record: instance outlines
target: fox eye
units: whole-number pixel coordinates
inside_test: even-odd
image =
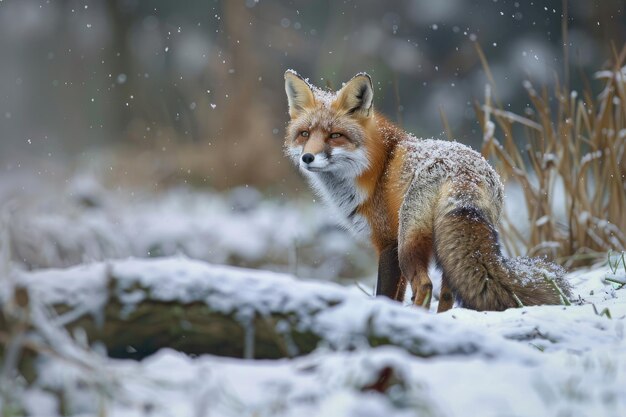
[[[336,139],[341,137],[343,135],[340,133],[332,133],[330,136],[331,139]]]
[[[309,137],[309,132],[307,131],[302,131],[301,133],[300,131],[300,136],[305,137]]]

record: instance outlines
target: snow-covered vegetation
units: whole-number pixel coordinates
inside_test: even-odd
[[[558,104],[555,110],[546,89],[540,94],[529,80],[523,83],[533,107],[527,108],[524,116],[504,109],[497,98],[492,97],[492,86],[488,85],[486,89],[485,105],[477,113],[484,132],[483,153],[492,156],[503,175],[518,185],[524,200],[525,211],[523,215],[507,216],[504,236],[507,247],[511,253],[544,254],[561,260],[568,266],[585,264],[599,256],[603,257],[608,249],[626,250],[626,192],[625,188],[626,114],[623,104],[626,100],[626,57],[624,53],[608,70],[596,72],[593,77],[600,80],[603,90],[595,99],[587,91],[580,95],[577,91],[570,91],[568,85],[555,87],[554,95]],[[525,149],[519,146],[520,142],[529,143]],[[518,205],[516,211],[524,208]]]
[[[297,280],[288,275],[218,266],[179,257],[162,259],[114,261],[70,268],[13,274],[13,285],[29,288],[28,310],[34,327],[24,332],[14,348],[39,355],[33,364],[37,376],[26,388],[20,383],[4,386],[10,398],[33,415],[53,415],[61,409],[70,415],[153,416],[325,416],[329,415],[400,416],[462,416],[475,409],[485,416],[520,415],[620,416],[626,411],[626,365],[623,354],[625,347],[623,321],[626,316],[626,293],[616,281],[626,282],[626,269],[617,262],[569,274],[577,300],[570,306],[546,306],[511,309],[504,312],[477,312],[458,308],[436,315],[384,299],[373,299],[359,291],[334,284]],[[85,344],[88,338],[126,327],[129,358],[145,340],[146,312],[157,314],[158,305],[146,311],[146,302],[176,303],[181,309],[175,316],[184,330],[178,337],[184,339],[201,330],[205,335],[191,358],[180,350],[163,349],[141,362],[106,358],[104,347],[90,351]],[[232,342],[233,334],[224,334],[215,316],[193,317],[184,308],[199,303],[232,320],[238,342]],[[213,356],[227,341],[242,347],[248,360]],[[267,327],[255,329],[255,318],[270,324],[277,349],[270,355],[254,349],[267,344]],[[316,335],[306,342],[296,336],[306,333]],[[57,311],[71,309],[57,316],[48,309],[53,305]],[[69,334],[59,328],[58,324],[74,330]],[[250,360],[264,356],[284,359]],[[159,345],[159,333],[149,339]],[[85,320],[91,320],[97,324],[85,327]],[[167,328],[154,328],[154,332],[168,332]],[[10,296],[3,286],[3,301]]]
[[[325,211],[315,205],[275,202],[262,198],[250,187],[223,194],[176,189],[159,197],[107,191],[93,182],[72,183],[66,190],[25,198],[13,192],[10,209],[3,212],[3,279],[0,292],[4,308],[0,320],[0,333],[5,347],[2,380],[2,405],[9,415],[28,415],[185,416],[325,416],[329,415],[462,416],[474,409],[486,416],[524,415],[620,416],[626,411],[626,364],[623,359],[626,310],[626,264],[617,252],[605,263],[567,275],[573,287],[572,306],[529,307],[488,313],[456,308],[437,316],[435,302],[430,312],[370,295],[375,265],[349,255],[367,256],[368,249],[329,224]],[[313,272],[342,281],[337,263],[318,270],[308,260],[330,258],[331,251],[345,262],[366,262],[357,282],[345,286],[302,278]],[[257,267],[293,271],[295,262],[299,276],[217,265],[235,259]],[[308,242],[310,252],[287,253],[295,241]],[[156,241],[165,249],[152,253]]]
[[[250,187],[235,188],[226,193],[202,192],[181,188],[161,194],[118,192],[107,191],[94,180],[81,176],[66,186],[51,192],[42,189],[34,195],[17,191],[5,183],[5,198],[10,201],[5,212],[5,222],[10,237],[12,261],[23,268],[30,269],[71,266],[85,262],[128,257],[158,257],[180,254],[214,263],[260,268],[291,273],[311,278],[330,279],[360,279],[370,275],[375,265],[367,241],[360,245],[336,225],[333,219],[319,205],[265,199],[259,191]]]

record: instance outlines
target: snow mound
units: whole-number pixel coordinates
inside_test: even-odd
[[[130,257],[149,258],[169,256],[180,254],[209,262],[295,273],[299,275],[323,279],[354,278],[370,275],[375,267],[369,248],[356,242],[345,232],[336,226],[323,209],[312,204],[263,200],[256,189],[244,187],[233,189],[230,193],[198,192],[182,189],[171,190],[162,195],[127,196],[105,190],[96,183],[83,181],[72,183],[66,192],[34,197],[15,197],[6,213],[6,221],[11,241],[13,261],[28,269],[66,267],[82,263]]]
[[[206,355],[194,358],[166,348],[141,362],[103,358],[92,361],[102,365],[88,373],[52,356],[38,362],[38,381],[22,395],[33,414],[56,415],[57,400],[52,393],[63,392],[67,400],[63,408],[72,414],[95,415],[100,404],[109,416],[140,416],[148,412],[155,416],[223,416],[246,415],[269,416],[466,416],[469,410],[482,416],[520,415],[622,416],[626,414],[626,342],[624,338],[624,319],[626,315],[626,291],[604,279],[625,280],[626,272],[601,267],[568,274],[577,302],[570,306],[538,306],[512,309],[502,312],[479,312],[458,308],[436,315],[332,284],[296,280],[287,275],[211,265],[179,257],[153,260],[135,259],[70,268],[23,273],[15,279],[33,289],[33,296],[47,301],[72,300],[76,309],[102,306],[98,289],[107,286],[107,276],[115,276],[117,288],[129,294],[141,287],[155,299],[215,304],[225,311],[242,308],[264,314],[274,311],[285,313],[299,312],[328,341],[310,354],[291,359],[271,360],[247,360]],[[354,341],[368,332],[389,339],[389,345],[374,347]],[[434,356],[426,358],[413,356],[415,339]],[[141,296],[128,300],[139,304]]]

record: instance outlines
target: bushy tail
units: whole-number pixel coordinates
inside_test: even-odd
[[[443,271],[443,277],[464,307],[479,310],[502,310],[513,307],[546,304],[564,304],[563,296],[568,297],[570,293],[570,286],[564,279],[564,268],[542,259],[521,257],[512,259],[504,258],[501,253],[496,230],[479,208],[471,206],[463,206],[438,214],[435,219],[434,230],[435,257]]]

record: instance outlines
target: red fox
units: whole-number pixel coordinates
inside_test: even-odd
[[[451,309],[455,299],[464,307],[479,310],[502,310],[523,305],[558,304],[569,295],[570,288],[564,277],[565,271],[559,266],[537,258],[505,258],[501,253],[496,229],[499,221],[503,200],[503,187],[498,175],[481,155],[470,148],[456,142],[418,139],[397,127],[373,109],[373,88],[371,78],[365,73],[357,74],[337,92],[324,91],[312,85],[291,69],[284,74],[290,119],[286,130],[285,153],[297,166],[312,188],[337,215],[341,223],[358,237],[371,239],[379,257],[378,279],[376,293],[398,300],[403,300],[407,282],[411,284],[414,304],[429,309],[433,285],[428,275],[429,262],[433,256],[442,271],[438,313]]]

